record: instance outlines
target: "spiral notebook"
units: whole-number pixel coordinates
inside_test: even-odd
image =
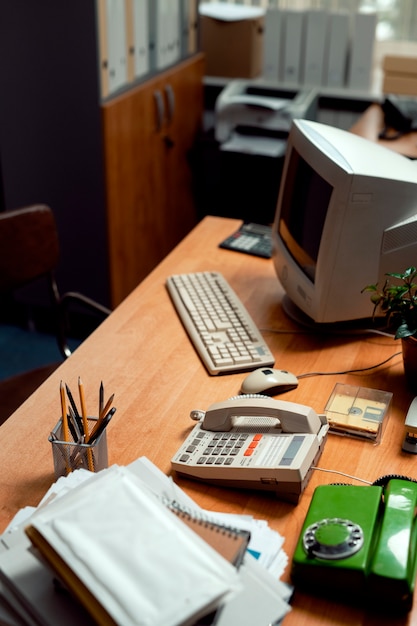
[[[203,516],[198,516],[195,512],[191,513],[174,501],[166,505],[174,513],[190,528],[195,532],[220,554],[231,563],[237,567],[241,564],[247,548],[250,538],[250,532],[221,525],[210,520]]]

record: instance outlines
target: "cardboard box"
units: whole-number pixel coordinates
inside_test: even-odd
[[[384,74],[383,83],[383,92],[388,93],[417,96],[417,56],[391,55],[384,56],[383,65]]]
[[[263,66],[264,16],[230,21],[214,18],[204,15],[200,15],[200,36],[201,50],[206,54],[206,74],[212,76],[251,78],[261,75]]]
[[[383,83],[383,93],[387,94],[391,93],[393,94],[417,96],[417,75],[407,74],[403,74],[385,73]]]
[[[417,75],[417,56],[388,55],[384,57],[383,63],[383,67],[384,71],[388,73],[413,75],[416,79]]]

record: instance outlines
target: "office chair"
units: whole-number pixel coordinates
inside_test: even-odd
[[[68,341],[68,333],[70,329],[72,305],[83,308],[97,315],[98,324],[111,313],[109,309],[78,292],[67,292],[61,296],[55,277],[55,272],[59,257],[59,239],[53,212],[49,206],[41,204],[0,212],[0,294],[9,295],[28,284],[41,279],[45,280],[48,286],[53,316],[54,329],[59,350],[63,359],[69,358],[71,351]],[[11,414],[61,363],[57,362],[22,374],[17,375],[0,382],[0,424],[4,422]]]

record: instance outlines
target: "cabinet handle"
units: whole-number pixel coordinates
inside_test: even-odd
[[[156,129],[158,133],[162,129],[164,121],[164,103],[162,95],[160,91],[156,90],[153,95],[154,95],[154,99],[156,107]]]
[[[167,148],[172,148],[175,146],[175,142],[174,141],[169,135],[165,135],[163,138],[164,143]]]
[[[167,119],[168,123],[172,122],[174,116],[175,110],[175,96],[174,91],[171,85],[167,84],[164,88],[166,98],[167,102],[167,110],[168,108]]]

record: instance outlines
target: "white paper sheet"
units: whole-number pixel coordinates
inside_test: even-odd
[[[199,6],[199,11],[200,15],[204,15],[212,18],[227,21],[234,21],[246,19],[253,19],[265,15],[265,11],[263,8],[241,5],[237,5],[223,2],[211,2],[209,3],[201,3]]]
[[[220,145],[220,150],[227,152],[235,152],[241,154],[247,154],[274,157],[284,156],[286,151],[287,143],[285,139],[279,139],[271,137],[258,136],[254,135],[244,135],[237,133],[233,133],[230,139],[224,142]]]

